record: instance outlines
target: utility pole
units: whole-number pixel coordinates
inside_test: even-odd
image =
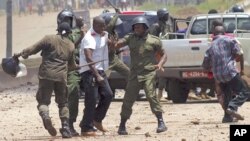
[[[6,37],[7,42],[6,55],[6,57],[11,57],[12,55],[12,0],[7,0],[6,6],[7,22],[6,34],[7,36],[6,35],[7,39]]]

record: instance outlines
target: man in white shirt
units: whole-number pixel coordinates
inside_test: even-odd
[[[80,72],[82,81],[81,86],[84,90],[85,94],[85,105],[84,114],[82,120],[80,124],[81,130],[81,134],[84,136],[92,136],[96,135],[94,126],[99,130],[103,132],[107,131],[102,125],[102,121],[105,117],[113,97],[113,94],[110,88],[106,75],[104,71],[108,69],[108,32],[104,31],[105,27],[105,22],[103,18],[98,16],[93,19],[93,27],[86,34],[81,43],[80,58],[80,65],[97,61],[104,60],[104,61],[97,63],[93,65],[89,65],[88,67],[83,67],[78,71]],[[99,101],[96,107],[96,100],[99,95]]]

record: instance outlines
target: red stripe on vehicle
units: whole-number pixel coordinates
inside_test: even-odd
[[[191,40],[193,41],[189,41],[189,43],[201,43],[203,41],[199,40]]]

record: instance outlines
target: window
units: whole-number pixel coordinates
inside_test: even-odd
[[[207,30],[207,24],[206,19],[199,19],[201,20],[196,20],[193,24],[191,31],[191,34],[197,35],[198,34],[206,34],[207,32],[206,28]]]

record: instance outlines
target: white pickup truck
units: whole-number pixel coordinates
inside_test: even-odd
[[[164,65],[165,72],[159,72],[158,75],[167,78],[167,82],[166,87],[169,97],[170,96],[174,103],[182,103],[186,102],[188,95],[189,90],[193,84],[194,85],[203,87],[207,87],[213,90],[214,86],[214,80],[210,78],[208,74],[204,72],[201,66],[205,52],[209,48],[211,33],[212,22],[217,19],[221,19],[224,23],[225,27],[227,33],[233,34],[240,42],[242,46],[244,53],[244,59],[245,73],[250,74],[250,35],[250,15],[245,13],[223,13],[219,14],[207,14],[197,15],[193,16],[186,33],[184,36],[184,39],[162,40],[163,46],[167,54],[168,58],[167,62]]]

